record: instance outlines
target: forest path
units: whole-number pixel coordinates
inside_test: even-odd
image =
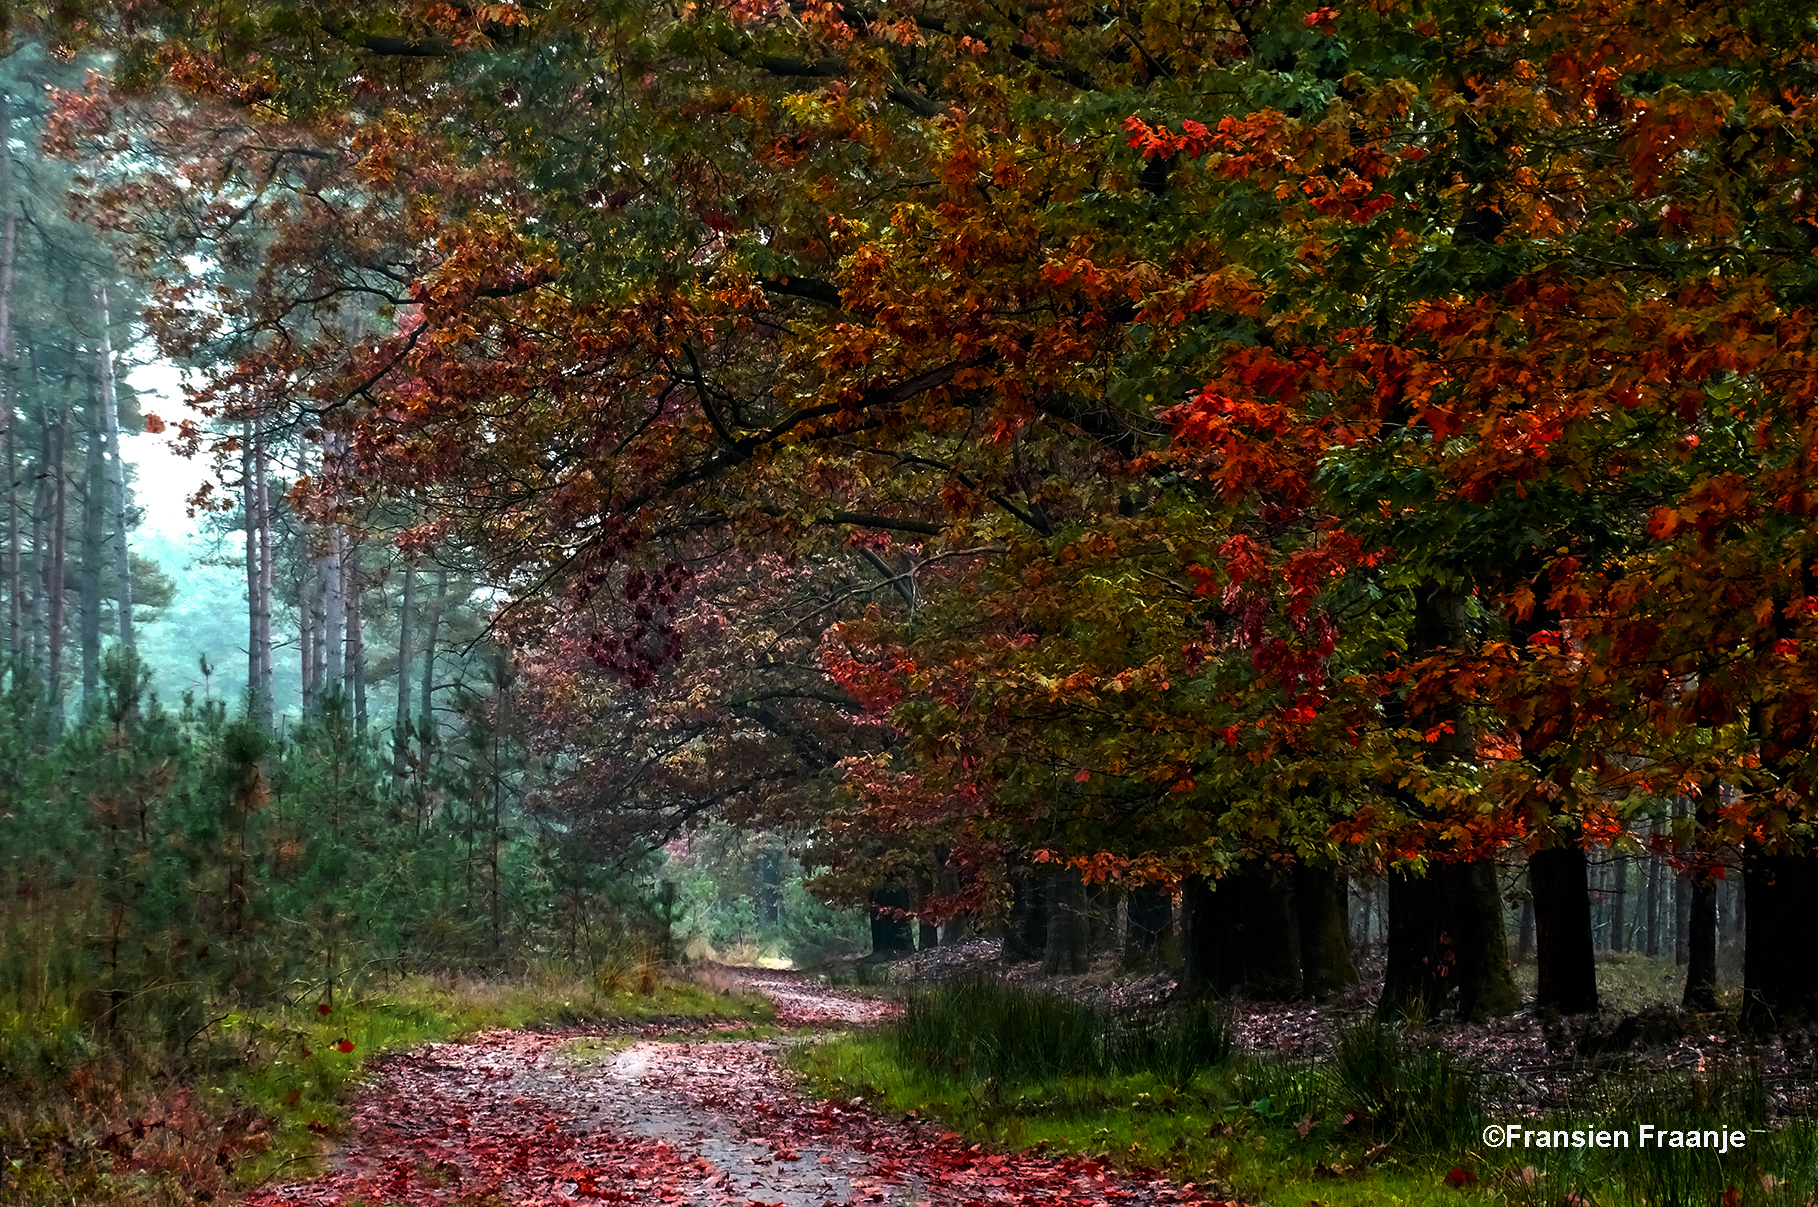
[[[353,1204],[518,1205],[640,1203],[719,1207],[865,1207],[895,1204],[965,1207],[975,1204],[1153,1205],[1206,1203],[1194,1190],[1163,1179],[1123,1176],[1097,1162],[989,1152],[928,1121],[887,1121],[852,1103],[819,1102],[800,1095],[779,1060],[777,1043],[698,1036],[658,1040],[653,1027],[641,1036],[485,1032],[465,1042],[433,1045],[377,1061],[376,1080],[353,1103],[350,1135],[326,1174],[310,1181],[262,1186],[246,1197],[249,1207],[340,1207]],[[821,989],[802,976],[755,974],[739,979],[773,996],[785,1025],[874,1022],[889,1005]]]

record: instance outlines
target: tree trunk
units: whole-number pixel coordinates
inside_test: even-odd
[[[1293,878],[1293,898],[1297,914],[1300,960],[1305,991],[1315,997],[1326,997],[1342,992],[1360,982],[1350,954],[1346,882],[1336,869],[1296,864]]]
[[[29,520],[31,527],[31,545],[27,578],[30,590],[27,626],[28,663],[32,674],[43,684],[48,624],[45,610],[48,604],[47,569],[49,558],[48,519],[51,508],[50,484],[51,472],[49,459],[51,446],[50,426],[42,380],[36,372],[36,348],[34,348],[34,381],[38,386],[36,403],[38,434],[36,457],[30,472],[33,483],[33,501]]]
[[[1130,892],[1128,902],[1127,925],[1127,945],[1153,962],[1160,950],[1163,941],[1173,930],[1173,907],[1171,895],[1156,885],[1141,885]]]
[[[910,919],[889,911],[906,910],[910,904],[908,893],[901,889],[887,888],[874,891],[871,895],[870,926],[873,958],[884,959],[912,953],[914,949]]]
[[[1800,854],[1766,854],[1752,841],[1744,849],[1743,880],[1749,904],[1745,919],[1744,978],[1744,1013],[1752,1024],[1780,1029],[1808,1020],[1818,1004],[1818,926],[1814,926],[1814,910],[1818,910],[1818,868],[1811,857]]]
[[[345,534],[337,523],[328,527],[327,550],[321,565],[321,587],[324,613],[322,637],[324,689],[332,688],[344,697],[346,618]]]
[[[438,633],[446,600],[449,574],[446,566],[438,568],[436,590],[431,602],[423,652],[420,699],[419,742],[423,766],[428,766],[429,749],[436,737],[437,729],[433,708],[434,678]]]
[[[1716,881],[1709,876],[1697,875],[1691,881],[1687,974],[1682,1004],[1688,1010],[1713,1011],[1719,1008],[1719,992],[1716,963]]]
[[[257,471],[254,448],[254,422],[249,419],[242,422],[241,457],[245,545],[244,556],[247,596],[248,712],[256,723],[260,716],[259,691],[260,662],[259,601],[262,572],[260,563]]]
[[[1379,1011],[1388,1016],[1434,1017],[1441,1009],[1452,1008],[1460,1020],[1475,1020],[1514,1009],[1520,1004],[1510,971],[1495,864],[1485,861],[1432,865],[1425,877],[1414,878],[1398,873],[1389,876],[1388,966]]]
[[[100,327],[97,352],[101,397],[101,415],[107,447],[111,510],[113,523],[117,602],[117,623],[120,643],[128,650],[136,648],[129,539],[130,512],[127,492],[125,466],[122,454],[113,360],[109,331],[110,319],[106,287],[98,283],[92,289]]]
[[[1051,874],[1047,881],[1047,930],[1042,969],[1045,976],[1078,974],[1086,971],[1088,963],[1088,921],[1083,882],[1076,871]]]
[[[257,554],[258,561],[257,600],[254,609],[256,666],[249,667],[253,675],[251,682],[255,707],[253,715],[260,726],[268,732],[273,728],[275,717],[272,624],[274,582],[274,566],[269,476],[269,460],[263,431],[255,426],[253,435]]]
[[[1626,932],[1628,912],[1626,902],[1628,882],[1628,870],[1626,858],[1613,854],[1611,860],[1611,912],[1610,949],[1614,952],[1627,951],[1627,936]]]
[[[46,722],[48,738],[53,741],[62,733],[64,698],[62,682],[62,657],[65,621],[66,591],[67,476],[63,464],[67,426],[67,410],[59,415],[52,431],[52,448],[49,455],[49,467],[52,474],[52,514],[50,522],[50,555],[46,578],[46,588],[49,599],[47,618],[48,657],[47,666],[48,703]]]
[[[300,679],[303,709],[306,714],[312,710],[315,702],[316,664],[318,658],[315,639],[315,599],[316,575],[311,564],[298,577],[298,596]]]
[[[21,606],[20,545],[17,468],[15,443],[17,390],[18,379],[13,331],[13,306],[15,290],[17,225],[12,189],[10,143],[12,120],[9,95],[0,91],[0,199],[0,426],[0,441],[4,441],[7,537],[4,582],[7,599],[7,656],[16,662],[21,652]]]
[[[410,708],[410,670],[413,664],[413,640],[415,582],[416,578],[414,559],[406,557],[404,564],[397,659],[396,705],[394,723],[392,773],[395,780],[402,781],[408,774],[408,744]]]
[[[98,417],[98,406],[91,406],[85,442],[86,452],[81,498],[80,575],[79,579],[82,697],[85,710],[98,700],[101,633],[101,609],[104,499],[106,475],[102,444],[104,437]]]
[[[1379,1011],[1391,1016],[1434,1012],[1448,1005],[1465,1021],[1515,1009],[1520,1003],[1510,970],[1501,898],[1494,865],[1485,859],[1466,863],[1434,862],[1420,881],[1398,874],[1390,877],[1388,963]],[[1465,616],[1465,600],[1447,587],[1433,586],[1416,594],[1410,655],[1470,651],[1474,640]],[[1396,717],[1423,727],[1446,723],[1433,750],[1450,764],[1475,759],[1475,737],[1468,715],[1459,707],[1415,717]],[[1400,715],[1406,704],[1397,698],[1395,711]],[[1425,811],[1418,802],[1408,802],[1417,811]]]
[[[1656,851],[1651,847],[1646,867],[1645,904],[1647,918],[1644,953],[1650,957],[1658,957],[1661,952],[1661,910],[1662,884],[1661,861]],[[1657,820],[1651,826],[1651,834],[1658,836],[1659,828]]]
[[[1040,882],[1025,870],[1012,872],[1012,905],[1004,945],[1005,957],[1014,961],[1036,960],[1042,956],[1047,934],[1047,908]]]
[[[1577,831],[1558,833],[1555,846],[1534,852],[1529,858],[1529,875],[1538,953],[1538,985],[1535,1005],[1539,1010],[1570,1014],[1593,1012],[1599,1008],[1587,862]]]
[[[363,617],[361,603],[361,581],[357,546],[344,539],[344,551],[342,562],[344,574],[347,626],[345,688],[352,702],[356,734],[363,738],[366,733],[368,718],[363,637]]]
[[[1182,985],[1188,994],[1241,994],[1265,1000],[1293,1000],[1304,992],[1299,924],[1291,880],[1268,869],[1232,872],[1215,882],[1190,877],[1185,886],[1187,965]]]
[[[1674,881],[1674,952],[1676,965],[1683,967],[1689,963],[1690,938],[1691,888],[1688,877],[1683,873],[1676,873]],[[1680,797],[1675,800],[1673,811],[1675,818],[1684,819],[1689,811],[1687,798]],[[1686,844],[1681,841],[1675,844],[1677,852],[1682,855],[1686,852]]]

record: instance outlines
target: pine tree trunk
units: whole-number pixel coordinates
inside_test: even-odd
[[[263,431],[255,427],[253,438],[254,443],[255,503],[257,515],[256,532],[258,552],[257,602],[254,610],[255,630],[254,643],[257,659],[252,685],[256,704],[254,715],[261,727],[268,732],[274,727],[275,715],[272,622],[274,581],[272,514],[269,493],[269,460]]]
[[[1674,882],[1674,952],[1676,965],[1683,967],[1689,963],[1690,947],[1691,885],[1685,873],[1677,873]],[[1689,813],[1689,803],[1686,798],[1680,797],[1675,800],[1673,811],[1675,818],[1684,819]],[[1688,845],[1682,841],[1676,844],[1677,852],[1683,856]]]
[[[1525,961],[1533,957],[1535,950],[1535,912],[1530,889],[1530,895],[1523,901],[1518,920],[1517,957],[1518,961]]]
[[[420,702],[419,739],[422,765],[428,767],[429,750],[438,734],[433,708],[434,679],[436,662],[436,644],[448,587],[448,572],[446,567],[438,567],[436,590],[430,605],[422,659]]]
[[[328,532],[328,549],[322,565],[322,596],[324,603],[323,652],[325,689],[331,687],[339,693],[344,692],[346,617],[345,535],[339,525],[330,525]]]
[[[102,445],[104,438],[96,407],[90,407],[88,429],[85,440],[86,454],[81,498],[82,508],[79,591],[80,595],[80,635],[83,702],[85,709],[97,700],[99,688],[104,501],[106,474]]]
[[[1316,997],[1329,997],[1360,983],[1350,952],[1346,881],[1336,868],[1318,867],[1297,864],[1294,871],[1293,898],[1297,916],[1302,977],[1305,991]]]
[[[41,685],[45,685],[45,657],[49,651],[49,634],[51,630],[51,481],[54,473],[51,460],[51,417],[40,386],[38,401],[38,461],[33,469],[35,484],[31,498],[31,666]]]
[[[1644,953],[1650,957],[1658,957],[1661,952],[1661,891],[1662,885],[1661,860],[1651,846],[1646,868],[1645,907],[1647,915]],[[1658,821],[1651,824],[1651,833],[1657,837],[1659,831]]]
[[[1567,1014],[1594,1012],[1599,1008],[1587,860],[1577,831],[1556,833],[1556,845],[1529,855],[1529,875],[1538,957],[1537,1009]]]
[[[1626,857],[1613,854],[1611,862],[1612,885],[1611,906],[1611,951],[1624,952],[1628,947],[1627,933],[1628,913],[1626,900],[1628,887],[1628,869]]]
[[[402,781],[408,773],[408,741],[410,708],[409,673],[413,663],[413,638],[415,581],[416,577],[414,560],[406,557],[399,620],[399,634],[397,658],[397,687],[394,726],[392,772],[395,780]]]
[[[130,651],[136,648],[129,539],[130,513],[120,435],[113,358],[110,339],[110,318],[105,284],[95,284],[93,294],[100,327],[97,352],[101,397],[101,415],[107,448],[115,559],[118,633],[121,645]]]
[[[64,641],[66,593],[67,480],[63,462],[68,423],[65,411],[60,413],[52,431],[52,448],[49,455],[49,465],[52,476],[52,514],[50,522],[51,545],[46,587],[49,598],[47,617],[48,658],[47,663],[48,704],[46,722],[48,738],[54,741],[63,731],[64,696],[62,680],[62,657]]]
[[[10,96],[0,90],[0,426],[0,442],[4,442],[7,540],[3,583],[7,598],[7,659],[19,659],[22,634],[19,519],[17,465],[15,442],[18,373],[15,358],[13,323],[16,265],[17,217],[14,211],[10,154],[12,123]]]
[[[363,616],[361,604],[362,584],[359,569],[358,546],[344,539],[344,551],[342,563],[344,573],[347,627],[345,687],[352,703],[356,734],[364,738],[368,721],[363,633]]]
[[[316,698],[317,662],[315,618],[316,614],[315,589],[318,581],[312,565],[308,565],[298,577],[298,638],[300,662],[300,679],[303,711],[307,714],[313,710]]]
[[[258,535],[259,523],[257,470],[254,446],[255,423],[249,419],[242,423],[241,456],[245,544],[244,557],[247,597],[248,647],[248,687],[249,715],[259,724],[263,713],[259,697],[261,656],[259,615],[262,572]]]

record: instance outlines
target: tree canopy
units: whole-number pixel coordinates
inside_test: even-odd
[[[1000,898],[1005,857],[1079,861],[1093,875],[1215,873],[1250,855],[1356,855],[1397,868],[1474,858],[1508,840],[1545,848],[1561,827],[1609,836],[1633,801],[1737,787],[1720,825],[1765,844],[1808,845],[1818,537],[1814,537],[1814,12],[1808,4],[1472,3],[792,4],[58,6],[41,28],[112,52],[112,76],[63,96],[53,142],[93,172],[80,202],[163,281],[150,311],[166,350],[211,367],[179,440],[206,444],[205,417],[292,415],[330,450],[296,498],[328,518],[408,497],[418,510],[394,538],[407,552],[458,534],[507,598],[497,623],[551,678],[550,705],[608,717],[599,697],[673,700],[637,716],[661,728],[719,709],[721,753],[746,744],[759,807],[790,777],[842,764],[847,791],[820,814],[824,861],[869,860],[891,835],[965,870],[952,909]],[[739,626],[781,596],[806,601],[772,641]],[[726,763],[690,792],[697,801],[742,781]]]

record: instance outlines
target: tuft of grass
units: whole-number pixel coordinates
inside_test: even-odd
[[[903,1059],[931,1070],[1010,1082],[1023,1082],[1105,1072],[1166,1074],[1178,1081],[1189,1079],[1197,1070],[1222,1062],[1231,1052],[1230,1028],[1223,1010],[1211,1003],[1134,1018],[1119,1018],[1090,1004],[990,978],[953,979],[909,996],[900,1022],[891,1029]]]

